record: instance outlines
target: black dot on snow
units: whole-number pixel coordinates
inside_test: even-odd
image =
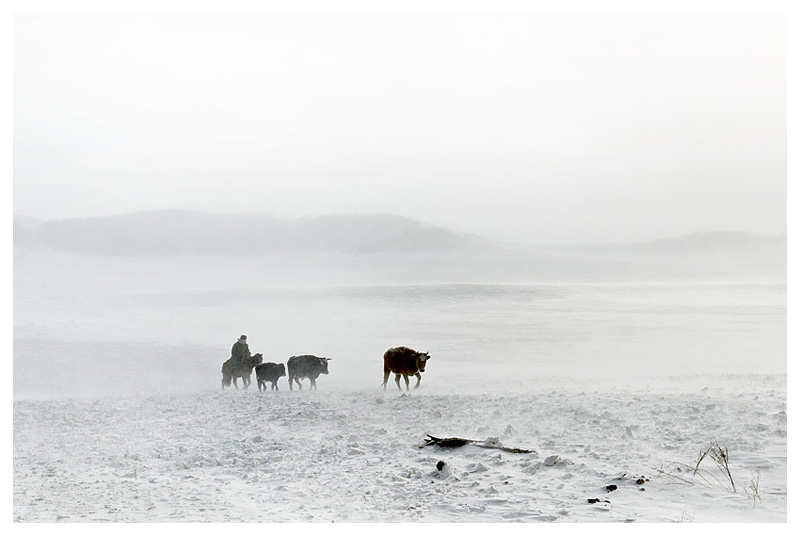
[[[447,463],[443,461],[439,461],[436,466],[436,467],[438,471],[442,471],[446,464]]]

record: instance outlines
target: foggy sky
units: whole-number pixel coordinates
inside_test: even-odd
[[[532,243],[637,241],[701,231],[736,230],[775,234],[786,232],[786,23],[783,17],[762,15],[185,15],[14,15],[14,213],[44,219],[96,216],[169,208],[224,212],[262,211],[283,217],[338,213],[388,212],[497,239]]]

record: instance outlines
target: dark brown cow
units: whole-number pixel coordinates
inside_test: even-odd
[[[416,376],[417,382],[414,389],[419,388],[421,380],[421,372],[425,372],[426,361],[431,358],[427,352],[421,353],[406,347],[395,347],[386,351],[384,355],[384,375],[383,386],[385,391],[390,373],[396,374],[395,381],[399,390],[402,390],[400,384],[400,375],[404,378],[407,390],[409,390],[409,376]]]

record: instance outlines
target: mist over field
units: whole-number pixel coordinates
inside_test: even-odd
[[[713,372],[785,372],[785,238],[741,233],[707,233],[635,244],[534,247],[500,243],[392,215],[343,215],[287,220],[261,215],[159,211],[100,218],[41,222],[18,218],[15,254],[15,396],[210,389],[217,384],[221,362],[239,333],[248,333],[253,351],[263,352],[266,361],[285,362],[289,356],[310,353],[333,358],[327,387],[370,388],[381,380],[381,355],[390,346],[407,345],[435,355],[425,381],[441,389],[475,381],[504,384],[505,380],[565,375],[625,377]],[[45,374],[56,362],[61,372],[56,378]],[[752,322],[752,332],[736,329],[743,322]]]

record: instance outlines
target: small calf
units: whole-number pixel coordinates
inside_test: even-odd
[[[286,369],[284,363],[276,364],[278,363],[267,362],[259,365],[255,368],[259,391],[262,392],[262,385],[265,392],[267,389],[266,382],[271,382],[271,390],[279,390],[277,382],[280,377],[286,376]]]

